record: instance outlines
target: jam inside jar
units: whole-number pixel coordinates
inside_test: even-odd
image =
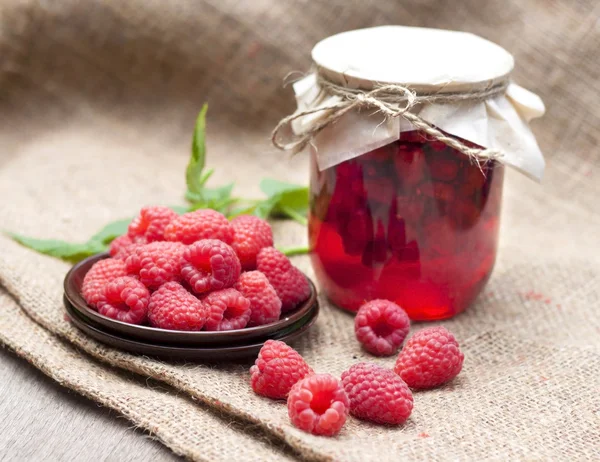
[[[334,304],[354,312],[367,300],[382,298],[394,301],[404,308],[413,320],[435,320],[449,318],[463,311],[478,295],[490,276],[496,258],[504,167],[495,160],[482,165],[438,141],[428,141],[420,132],[402,132],[400,140],[320,172],[317,168],[314,151],[311,163],[311,203],[309,221],[309,239],[313,264],[321,288]]]

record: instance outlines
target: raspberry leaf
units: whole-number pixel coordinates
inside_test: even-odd
[[[91,240],[86,243],[72,243],[60,240],[47,239],[38,239],[20,235],[9,233],[10,237],[24,246],[43,254],[59,258],[71,262],[76,262],[88,257],[107,250],[107,246],[99,241]]]
[[[128,226],[133,219],[129,218],[115,221],[109,224],[104,227],[97,233],[90,238],[90,241],[95,241],[99,242],[103,244],[108,244],[117,237],[121,236],[127,232]]]
[[[268,197],[264,200],[258,203],[253,214],[265,219],[271,216],[285,216],[294,219],[303,225],[307,224],[306,217],[309,196],[307,187],[284,182],[274,179],[266,178],[261,181],[260,188]]]
[[[201,199],[204,185],[212,173],[212,171],[204,172],[206,151],[205,140],[206,116],[208,106],[206,103],[202,108],[197,118],[192,141],[192,145],[191,156],[186,171],[186,180],[187,188],[186,197],[189,200]]]

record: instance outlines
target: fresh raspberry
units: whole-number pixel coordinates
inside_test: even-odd
[[[360,363],[354,365],[348,370],[342,373],[341,380],[350,402],[350,413],[358,418],[378,423],[396,425],[404,423],[411,414],[413,406],[413,397],[409,388],[403,380],[391,370],[371,363]]]
[[[177,282],[170,282],[163,285],[151,295],[148,307],[148,319],[153,326],[164,329],[188,331],[200,331],[204,325],[206,320],[207,312],[205,305],[198,299]]]
[[[293,266],[288,258],[283,253],[272,247],[266,247],[260,251],[257,257],[257,269],[266,275],[269,281],[276,291],[282,303],[282,312],[289,311],[310,297],[311,289],[308,281],[301,271]]]
[[[271,227],[268,222],[255,216],[243,215],[232,220],[231,223],[235,233],[232,245],[238,256],[244,270],[252,270],[256,268],[256,258],[258,253],[262,248],[273,246],[273,237]]]
[[[251,314],[250,301],[239,292],[233,288],[229,288],[212,292],[202,299],[207,311],[207,319],[205,325],[205,329],[209,331],[226,331],[245,328],[248,323]]]
[[[166,240],[164,233],[167,225],[172,221],[178,217],[177,213],[167,207],[159,206],[149,206],[141,209],[139,214],[129,225],[127,234],[135,243],[142,239],[147,243]]]
[[[368,302],[361,306],[356,315],[355,320],[355,333],[358,341],[363,345],[366,350],[375,355],[380,356],[386,356],[394,354],[402,344],[408,334],[410,326],[410,321],[408,316],[404,310],[396,304],[387,300],[378,299]]]
[[[111,243],[109,249],[109,254],[114,258],[119,259],[124,261],[133,253],[135,248],[139,246],[147,243],[144,238],[136,239],[136,242],[133,242],[129,236],[125,234],[114,239]]]
[[[300,380],[314,373],[299,353],[288,345],[281,341],[273,340],[267,340],[260,351],[254,365],[250,368],[251,378],[251,386],[255,393],[274,399],[285,399],[288,395],[293,385]]]
[[[293,425],[305,431],[318,435],[332,436],[337,434],[345,423],[349,409],[349,399],[340,381],[329,374],[316,374],[305,378],[294,385],[289,394],[287,402],[289,416]]]
[[[203,209],[187,213],[180,216],[173,220],[165,229],[165,239],[171,241],[177,241],[186,244],[191,244],[202,239],[217,239],[229,244],[233,243],[234,231],[232,226],[224,215],[216,211],[209,209]]]
[[[134,278],[129,276],[124,276],[113,280],[105,285],[101,293],[97,304],[99,313],[110,318],[124,322],[134,324],[140,324],[146,319],[150,294],[148,290],[141,282]]]
[[[434,388],[449,381],[458,375],[462,368],[464,357],[454,336],[445,327],[429,327],[421,330],[414,334],[407,342],[397,359],[394,370],[411,388],[420,389]]]
[[[220,240],[212,239],[205,239],[196,242],[185,249],[182,256],[181,265],[181,276],[195,293],[200,294],[213,290],[218,290],[233,286],[239,277],[241,270],[240,262],[234,250],[228,245]]]
[[[155,242],[145,245],[137,246],[125,262],[128,274],[137,275],[142,283],[152,290],[158,289],[163,284],[167,282],[179,280],[179,273],[181,257],[185,247],[183,244],[175,242]]]
[[[249,271],[251,272],[242,273],[234,287],[246,297],[250,302],[251,314],[248,326],[257,326],[271,323],[276,321],[280,318],[282,304],[276,292],[265,275],[258,271]]]
[[[97,262],[89,269],[84,278],[81,289],[81,293],[83,297],[90,306],[96,307],[102,290],[105,285],[115,279],[127,275],[125,263],[121,260],[108,258]]]

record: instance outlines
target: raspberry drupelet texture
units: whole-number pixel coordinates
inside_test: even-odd
[[[163,285],[151,295],[148,307],[148,318],[152,326],[164,329],[188,331],[198,331],[202,329],[206,321],[207,313],[205,305],[198,299],[177,282],[170,282]]]
[[[391,370],[371,363],[361,363],[353,365],[349,370],[342,373],[341,380],[350,402],[350,413],[356,417],[361,419],[383,424],[396,425],[404,423],[411,414],[413,407],[413,397],[409,388],[403,380]]]
[[[292,387],[295,383],[309,375],[313,374],[313,371],[298,352],[283,342],[274,340],[267,340],[261,349],[254,365],[250,368],[251,380],[251,385],[254,392],[272,399],[285,399],[288,395]]]
[[[113,280],[105,285],[100,295],[97,305],[99,314],[124,322],[134,324],[139,324],[145,321],[147,313],[150,296],[148,289],[138,280],[129,276],[124,276]]]
[[[202,294],[212,290],[219,290],[233,286],[239,277],[241,270],[241,266],[238,257],[230,246],[219,240],[213,239],[203,239],[185,248],[182,255],[180,271],[181,277],[195,293]]]
[[[287,402],[289,416],[293,425],[304,431],[317,435],[332,436],[338,434],[346,420],[349,410],[349,399],[340,381],[329,374],[314,374],[294,384],[289,394]]]
[[[273,238],[271,226],[265,221],[255,216],[243,215],[232,220],[231,225],[234,230],[234,237],[232,245],[240,260],[243,269],[246,271],[256,269],[256,258],[259,252],[263,248],[273,246]]]
[[[83,297],[90,306],[96,308],[102,290],[107,283],[119,277],[126,276],[127,274],[125,263],[121,260],[109,258],[96,262],[87,272],[82,283],[81,293]]]
[[[133,240],[126,234],[125,234],[114,239],[111,243],[109,247],[109,252],[110,256],[116,258],[124,260],[125,258],[121,257],[127,253],[127,249],[131,248],[134,244]]]
[[[229,244],[233,243],[234,231],[232,226],[224,215],[216,211],[209,209],[203,209],[187,213],[180,216],[175,219],[166,227],[164,235],[166,240],[181,242],[185,244],[191,244],[202,239],[217,239]]]
[[[152,290],[158,289],[162,284],[173,281],[178,281],[180,277],[180,268],[181,256],[186,247],[182,244],[177,242],[155,242],[145,245],[137,246],[125,262],[128,274],[138,276],[140,281],[147,287]]]
[[[141,209],[139,214],[129,225],[127,235],[131,238],[133,242],[140,242],[141,239],[145,243],[165,240],[164,234],[166,226],[178,216],[175,212],[167,207],[159,206],[149,206]]]
[[[282,253],[273,247],[266,247],[261,250],[257,257],[257,269],[266,275],[269,281],[276,291],[282,303],[282,312],[286,312],[296,307],[310,296],[311,290],[307,279],[299,269],[293,266],[288,258]]]
[[[356,315],[355,320],[355,333],[358,341],[363,345],[366,350],[375,355],[380,356],[385,356],[395,354],[408,334],[410,327],[410,321],[408,316],[402,308],[393,302],[386,300],[373,300],[361,306]]]
[[[225,331],[245,328],[250,318],[250,301],[239,292],[232,288],[215,291],[210,293],[202,300],[206,308],[207,318],[205,325],[205,329],[209,331]]]
[[[251,314],[248,326],[257,326],[271,323],[276,321],[280,318],[282,304],[276,292],[265,275],[258,271],[250,271],[241,274],[238,281],[234,287],[246,297],[250,302]]]
[[[445,327],[431,327],[419,331],[410,337],[397,359],[394,370],[404,381],[410,387],[416,389],[423,389],[434,388],[448,382],[458,375],[462,368],[464,357],[454,336]]]

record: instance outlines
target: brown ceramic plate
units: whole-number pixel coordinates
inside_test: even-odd
[[[66,304],[65,308],[74,325],[88,335],[98,341],[107,345],[133,353],[149,356],[170,359],[200,360],[207,361],[219,361],[234,360],[256,356],[266,340],[244,345],[204,347],[180,347],[142,342],[108,333],[85,322],[71,304]],[[298,329],[278,339],[289,343],[306,333],[316,320],[319,309],[318,304],[311,317]]]
[[[307,278],[311,287],[311,294],[308,300],[294,310],[286,313],[279,321],[267,325],[220,332],[204,331],[194,332],[169,330],[129,324],[106,317],[89,307],[81,295],[81,286],[85,275],[94,263],[109,256],[106,252],[85,259],[73,266],[64,279],[65,298],[71,303],[71,308],[87,321],[88,325],[93,325],[101,330],[121,337],[123,336],[143,342],[187,346],[226,344],[249,344],[254,340],[263,342],[269,338],[276,338],[298,328],[314,313],[318,313],[318,302],[314,284]]]

